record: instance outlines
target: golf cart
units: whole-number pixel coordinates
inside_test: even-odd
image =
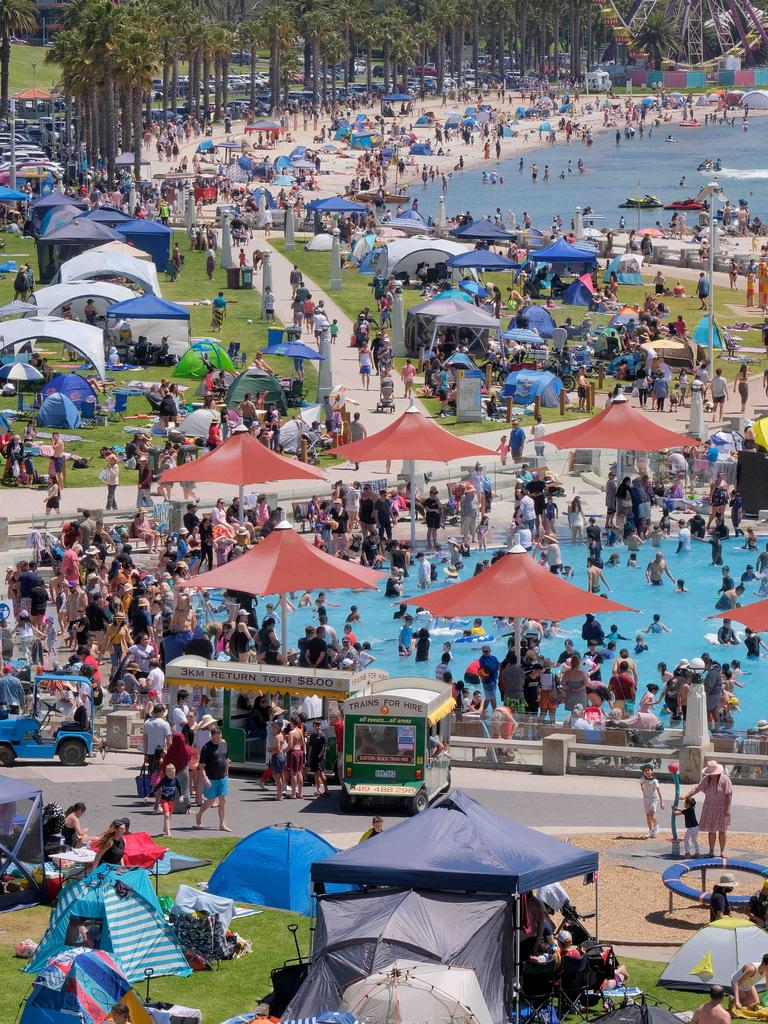
[[[447,752],[450,736],[451,713],[455,704],[449,686],[435,680],[408,677],[371,682],[361,694],[344,701],[343,777],[341,781],[340,808],[345,812],[362,803],[375,807],[382,804],[403,803],[412,815],[423,811],[438,796],[451,789],[450,764]]]
[[[76,767],[84,764],[93,747],[93,722],[88,720],[84,708],[78,708],[75,721],[60,721],[56,714],[56,704],[42,699],[40,692],[41,686],[53,691],[63,683],[87,683],[91,686],[91,681],[76,675],[58,675],[45,673],[35,677],[32,683],[32,692],[27,703],[31,710],[28,714],[24,709],[0,719],[0,768],[11,768],[17,759],[30,760],[52,760],[57,757],[66,767]]]

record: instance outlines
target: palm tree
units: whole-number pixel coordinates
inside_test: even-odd
[[[377,18],[371,15],[364,17],[358,25],[356,32],[358,40],[366,47],[366,89],[369,94],[373,92],[372,81],[372,77],[373,57],[372,53],[374,44],[378,42],[381,36],[380,24]]]
[[[129,122],[123,121],[122,130],[123,148],[127,150],[131,144],[134,158],[133,170],[134,178],[138,183],[141,175],[142,97],[144,93],[151,90],[152,79],[160,57],[157,36],[150,30],[133,21],[133,27],[121,33],[118,51],[116,55],[116,78],[119,85],[127,91],[132,116]]]
[[[11,38],[18,34],[31,34],[35,29],[37,24],[35,0],[0,0],[0,116],[7,117],[9,113],[9,74],[11,53],[10,44]]]
[[[676,26],[663,10],[654,10],[650,14],[633,39],[633,46],[648,53],[652,59],[656,69],[661,70],[663,60],[674,55],[679,51],[681,44],[680,36]]]
[[[270,69],[271,106],[274,111],[280,106],[282,77],[281,66],[283,58],[292,48],[295,42],[296,32],[292,9],[286,4],[273,3],[261,14],[261,21],[264,26],[265,37],[268,41],[270,53]]]
[[[301,31],[310,48],[313,104],[317,105],[319,101],[319,77],[321,61],[320,53],[321,45],[325,43],[333,33],[333,22],[331,13],[324,5],[315,4],[312,9],[306,12],[301,22]],[[304,81],[304,87],[308,88],[308,82]]]

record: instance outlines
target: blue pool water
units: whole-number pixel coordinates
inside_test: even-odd
[[[706,651],[716,660],[740,660],[743,672],[743,688],[736,688],[742,711],[734,718],[738,730],[754,726],[759,719],[768,717],[768,704],[762,678],[765,660],[747,660],[744,645],[724,648],[708,640],[706,634],[715,634],[722,621],[705,619],[714,613],[722,568],[710,565],[710,545],[694,542],[692,552],[675,555],[676,539],[665,540],[661,547],[674,578],[684,578],[689,593],[676,593],[668,579],[661,587],[651,587],[645,580],[644,568],[656,552],[647,542],[639,553],[639,569],[627,568],[627,550],[622,546],[602,550],[605,563],[613,550],[621,556],[621,566],[604,570],[611,589],[610,597],[638,610],[638,614],[626,613],[599,617],[605,632],[614,623],[628,640],[617,645],[626,646],[639,665],[641,693],[646,683],[658,682],[657,664],[664,660],[671,669],[683,657],[690,659]],[[443,642],[460,636],[461,631],[443,632],[440,626],[433,632],[429,663],[399,658],[396,642],[401,622],[392,618],[399,602],[383,598],[383,592],[328,592],[329,621],[340,637],[351,604],[356,604],[362,620],[353,627],[359,642],[370,641],[376,666],[392,674],[432,677],[442,651]],[[754,564],[757,553],[738,550],[742,540],[730,538],[724,542],[723,560],[737,583],[748,563]],[[564,621],[557,637],[542,643],[542,651],[555,661],[568,637],[573,638],[578,649],[584,649],[580,635],[582,619]],[[563,560],[574,568],[574,583],[586,588],[586,547],[562,544]],[[633,654],[635,635],[649,624],[656,611],[672,632],[647,636],[648,652],[638,655]],[[312,610],[303,607],[289,614],[289,645],[294,645],[306,626],[317,621]],[[453,678],[460,678],[469,662],[479,655],[479,645],[453,644]],[[419,594],[414,571],[405,582],[404,598]],[[466,562],[459,578],[469,578],[480,556],[475,552]],[[756,601],[759,582],[748,583],[742,604]],[[507,638],[499,636],[491,646],[500,659],[507,647]],[[488,635],[497,632],[492,619],[482,621]],[[260,619],[269,599],[260,599],[258,610]],[[442,571],[434,588],[445,585]],[[427,624],[417,619],[414,628]]]
[[[482,184],[483,166],[452,175],[446,194],[446,208],[449,215],[468,210],[476,217],[492,214],[498,206],[505,217],[511,208],[521,222],[522,211],[530,213],[534,227],[549,228],[554,214],[559,213],[568,226],[577,206],[588,206],[606,218],[595,225],[599,228],[616,226],[622,213],[629,227],[638,227],[637,212],[617,209],[620,202],[637,191],[658,196],[665,203],[695,195],[709,178],[695,169],[705,158],[721,159],[723,166],[718,178],[732,204],[746,198],[753,212],[765,222],[768,212],[768,176],[764,156],[768,130],[768,117],[752,117],[748,133],[741,132],[738,114],[735,126],[711,126],[689,129],[665,124],[641,140],[637,134],[632,142],[624,140],[616,147],[613,132],[597,134],[591,149],[576,141],[568,145],[563,142],[524,153],[524,173],[518,173],[518,157],[483,165],[497,170],[505,182],[494,186]],[[409,195],[419,198],[419,210],[434,217],[442,190],[439,179],[425,189],[413,184]],[[640,225],[668,224],[671,213],[662,209],[641,212]],[[537,162],[540,174],[536,185],[531,183],[530,163]],[[544,164],[549,164],[551,179],[547,185],[542,182]],[[571,160],[573,173],[560,180],[559,175]],[[587,167],[584,175],[577,174],[576,165],[580,157]],[[460,144],[452,149],[455,157],[468,151]],[[680,140],[676,145],[664,141],[670,133]],[[678,185],[684,175],[685,187]]]

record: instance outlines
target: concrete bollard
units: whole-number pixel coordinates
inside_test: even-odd
[[[554,775],[563,776],[567,774],[568,768],[569,751],[571,746],[575,742],[575,738],[571,733],[561,735],[544,736],[542,743],[542,770],[544,775]]]

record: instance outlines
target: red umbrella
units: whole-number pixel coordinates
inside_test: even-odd
[[[288,522],[280,522],[267,538],[239,557],[207,573],[200,574],[189,581],[188,585],[195,589],[221,588],[260,596],[281,595],[282,654],[287,650],[287,609],[285,594],[298,590],[375,589],[385,575],[366,567],[331,556],[310,544],[294,531]]]
[[[160,483],[182,482],[186,481],[220,483],[239,487],[240,524],[244,517],[243,490],[245,485],[277,481],[300,480],[326,480],[324,472],[319,468],[286,458],[263,445],[246,430],[236,430],[221,446],[193,461],[165,471],[160,476]]]
[[[735,620],[756,632],[768,631],[768,600],[763,600],[747,606],[721,612],[709,617]]]
[[[415,495],[415,462],[422,460],[433,462],[447,462],[462,458],[472,458],[487,457],[492,454],[490,450],[456,436],[419,411],[414,404],[393,423],[372,436],[331,449],[332,454],[337,454],[353,462],[401,459],[410,462],[410,483],[411,495]],[[415,549],[415,504],[411,501],[411,546]]]
[[[667,449],[698,445],[698,440],[670,430],[658,425],[631,407],[624,396],[617,396],[607,408],[584,422],[548,435],[543,439],[558,448],[607,449],[614,448],[645,452],[653,452]]]
[[[626,612],[636,610],[617,602],[583,590],[564,580],[539,564],[521,546],[517,546],[500,558],[487,569],[465,581],[442,588],[432,593],[423,594],[405,601],[424,608],[436,617],[454,618],[464,616],[513,617],[516,621],[516,643],[519,648],[518,623],[522,617],[555,621],[588,613]]]

